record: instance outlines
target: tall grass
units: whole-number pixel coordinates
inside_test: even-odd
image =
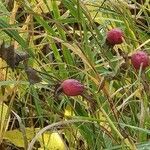
[[[0,27],[1,43],[5,42],[5,47],[1,48],[0,51],[4,53],[10,45],[14,45],[15,52],[27,53],[30,59],[25,59],[12,69],[4,60],[0,59],[0,65],[1,69],[0,76],[0,83],[1,89],[0,94],[1,100],[0,113],[1,111],[0,122],[0,126],[1,132],[0,137],[1,147],[8,148],[6,140],[7,138],[12,147],[27,149],[33,149],[37,147],[43,149],[51,149],[45,141],[45,135],[51,135],[49,131],[58,133],[64,146],[52,149],[81,149],[85,150],[116,149],[149,149],[149,126],[150,122],[149,111],[149,75],[149,67],[144,73],[135,71],[130,62],[126,63],[124,56],[131,56],[132,53],[140,49],[149,52],[150,40],[149,31],[149,4],[148,0],[140,4],[135,1],[131,1],[113,0],[86,1],[76,0],[64,0],[60,1],[52,0],[34,0],[30,1],[25,0],[21,1],[14,1],[13,5],[4,1],[0,2],[1,11],[0,12]],[[86,88],[86,92],[95,103],[95,106],[91,106],[84,97],[68,97],[61,93],[58,98],[55,94],[60,83],[67,78],[73,78],[82,82]],[[123,43],[112,48],[107,46],[105,42],[107,30],[116,27],[121,28],[124,33],[124,39]],[[20,128],[24,138],[22,139],[23,145],[13,140],[8,133],[12,130],[12,134],[18,134]],[[32,136],[28,136],[28,128],[31,130]],[[29,67],[33,68],[31,72],[27,73]],[[36,137],[42,135],[42,141]],[[122,64],[127,64],[125,69]]]

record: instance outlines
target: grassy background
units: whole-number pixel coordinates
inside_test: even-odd
[[[129,56],[136,51],[140,49],[149,52],[150,48],[150,19],[149,15],[150,11],[149,0],[142,3],[134,1],[112,0],[97,0],[93,1],[83,0],[64,0],[60,1],[52,0],[24,0],[8,1],[0,0],[0,29],[1,43],[5,42],[5,46],[0,48],[0,56],[6,58],[0,60],[0,84],[1,88],[0,95],[0,135],[1,149],[11,148],[12,149],[55,149],[87,150],[114,149],[149,149],[150,120],[149,113],[149,90],[150,74],[149,67],[144,73],[135,71],[126,56]],[[59,83],[68,78],[73,78],[78,80],[84,84],[87,90],[87,93],[95,103],[94,109],[83,97],[68,97],[62,94],[58,97],[54,95]],[[108,30],[115,27],[121,28],[124,33],[124,42],[114,47],[109,47],[105,44],[106,34]],[[14,58],[12,57],[14,53],[25,56],[29,54],[29,59],[25,60],[23,56],[23,62],[19,62],[18,66],[9,67],[14,63]]]

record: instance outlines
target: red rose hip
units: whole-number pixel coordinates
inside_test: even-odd
[[[66,79],[68,80],[64,80],[61,84],[61,86],[63,93],[67,95],[68,96],[77,96],[82,94],[84,90],[84,86],[78,81],[74,79]]]
[[[149,67],[149,57],[147,53],[143,51],[138,51],[132,55],[131,58],[131,62],[135,69],[137,70],[141,69],[140,68],[142,64],[142,70],[144,70],[148,65]]]
[[[111,29],[111,30],[107,32],[107,36],[106,40],[109,45],[121,44],[123,41],[123,34],[122,30],[118,28],[113,28],[115,29]]]

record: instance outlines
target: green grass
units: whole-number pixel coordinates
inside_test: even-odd
[[[29,59],[21,61],[15,69],[11,69],[4,60],[0,59],[0,88],[1,86],[0,97],[1,101],[0,105],[0,147],[7,149],[8,148],[23,149],[28,150],[38,148],[39,150],[54,149],[58,149],[63,150],[68,149],[75,150],[79,149],[84,150],[98,150],[105,149],[109,150],[128,149],[134,150],[135,149],[143,150],[149,149],[150,126],[149,107],[149,93],[150,73],[149,68],[144,72],[140,71],[136,73],[130,62],[125,61],[123,54],[130,56],[139,49],[146,50],[149,54],[150,47],[149,4],[147,0],[142,5],[133,0],[131,5],[122,0],[95,0],[97,1],[65,0],[60,1],[52,0],[32,0],[14,1],[12,7],[4,0],[0,3],[0,27],[1,43],[5,40],[5,47],[14,45],[15,52],[24,52],[29,54]],[[68,78],[73,78],[78,80],[84,84],[86,88],[86,94],[90,95],[95,104],[94,109],[86,99],[80,96],[74,97],[68,97],[63,94],[56,98],[55,93],[61,81]],[[112,47],[108,47],[105,42],[107,30],[115,27],[121,28],[124,33],[124,43]],[[27,77],[26,70],[29,66],[37,70]],[[60,139],[49,139],[53,132],[58,133]],[[122,66],[123,62],[127,64],[125,71]],[[32,84],[29,82],[29,78],[35,82],[39,83]],[[130,10],[135,4],[139,8]],[[14,137],[18,137],[19,140],[14,141]],[[0,54],[4,51],[1,47]],[[39,82],[37,75],[42,80]]]

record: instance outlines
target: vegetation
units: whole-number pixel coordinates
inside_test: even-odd
[[[150,93],[150,71],[149,62],[150,40],[150,9],[149,0],[78,0],[0,0],[0,7],[0,66],[0,149],[27,150],[32,150],[36,149],[41,150],[99,150],[103,149],[112,150],[126,149],[137,150],[148,150],[150,146],[149,142],[150,136]],[[71,78],[71,83],[69,82],[70,89],[63,84]],[[143,51],[137,56],[136,51]],[[76,89],[77,85],[81,89]]]

